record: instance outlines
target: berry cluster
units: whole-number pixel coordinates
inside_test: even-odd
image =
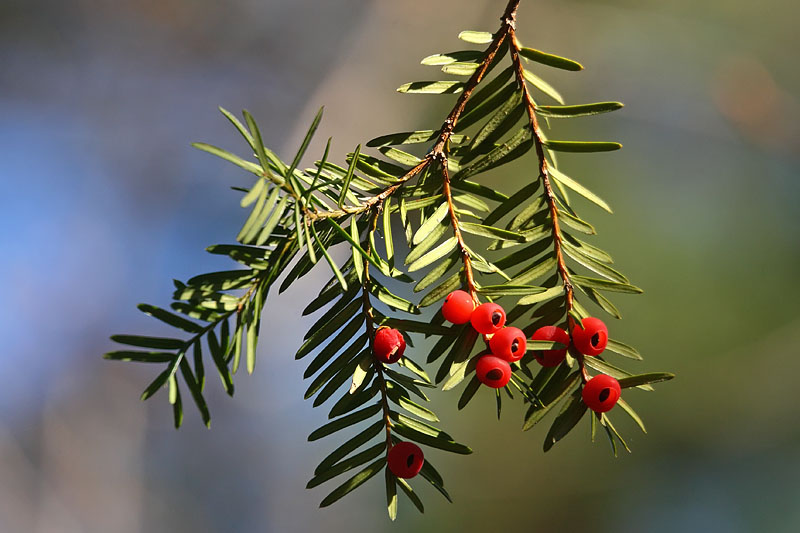
[[[484,336],[489,348],[488,353],[481,355],[476,364],[476,375],[479,381],[489,387],[498,389],[506,386],[512,377],[511,363],[519,361],[527,352],[527,338],[521,329],[505,325],[506,313],[500,305],[491,302],[477,305],[471,295],[465,291],[457,290],[450,293],[443,302],[442,313],[445,319],[454,324],[464,324],[469,322],[476,331]],[[607,326],[598,318],[588,317],[573,326],[571,334],[558,326],[543,326],[533,333],[532,340],[551,341],[562,344],[566,348],[534,351],[533,356],[542,367],[556,367],[564,361],[570,345],[584,356],[597,356],[605,350],[608,340]],[[588,380],[582,388],[582,400],[593,412],[602,413],[611,410],[620,398],[621,389],[617,380],[610,375],[600,374]],[[390,471],[399,478],[412,478],[418,474],[424,463],[423,451],[416,444],[409,442],[398,442],[389,449],[387,460]],[[376,331],[373,346],[373,352],[376,359],[384,364],[395,364],[404,354],[406,342],[402,332],[384,325]]]
[[[519,360],[525,355],[527,346],[525,333],[517,327],[505,327],[506,315],[502,307],[494,303],[486,303],[476,306],[472,296],[464,291],[458,290],[449,294],[443,302],[442,311],[444,318],[454,324],[470,323],[477,332],[483,334],[489,345],[489,352],[478,359],[476,366],[476,374],[481,383],[493,388],[504,388],[511,378],[512,372],[510,364]],[[558,326],[544,326],[534,332],[531,340],[552,341],[565,345],[563,349],[538,350],[532,354],[537,362],[544,367],[556,367],[564,361],[570,344],[583,356],[597,356],[603,352],[608,342],[608,329],[600,319],[589,317],[572,327],[572,335]],[[619,400],[621,390],[616,378],[601,374],[587,381],[582,391],[583,402],[596,413],[609,411]]]
[[[527,350],[525,334],[517,328],[505,327],[506,315],[502,307],[494,303],[486,303],[476,306],[472,296],[465,291],[457,290],[449,294],[445,299],[442,306],[442,312],[445,319],[454,324],[464,324],[469,322],[476,331],[484,335],[489,341],[490,353],[480,357],[476,366],[476,375],[483,384],[493,388],[502,388],[508,383],[511,377],[510,363],[521,359]]]

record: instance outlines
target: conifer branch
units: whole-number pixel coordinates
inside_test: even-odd
[[[669,373],[632,374],[606,361],[604,350],[631,359],[642,359],[634,347],[608,338],[596,354],[574,330],[591,315],[576,298],[576,289],[609,315],[620,319],[619,311],[603,292],[641,293],[613,264],[612,256],[571,233],[595,234],[593,226],[576,215],[567,188],[611,213],[608,203],[557,168],[554,151],[595,152],[619,149],[620,143],[546,139],[537,117],[566,118],[593,115],[622,108],[618,101],[567,105],[555,89],[523,66],[522,58],[550,67],[580,71],[578,62],[520,45],[516,33],[518,0],[508,1],[497,32],[464,31],[459,39],[486,47],[433,54],[421,60],[463,80],[418,81],[401,85],[398,92],[439,95],[461,93],[439,128],[383,135],[365,143],[393,162],[361,153],[361,144],[345,158],[347,169],[328,161],[331,139],[315,169],[298,169],[323,115],[319,110],[294,158],[288,164],[264,145],[254,118],[244,110],[245,124],[228,111],[220,109],[249,145],[249,160],[203,142],[194,145],[257,176],[250,188],[233,187],[244,194],[239,205],[250,210],[235,243],[210,246],[208,252],[226,256],[245,267],[201,274],[177,285],[170,311],[143,303],[139,309],[182,333],[166,337],[116,335],[111,338],[127,348],[105,354],[108,359],[168,365],[144,391],[143,400],[168,387],[176,426],[184,419],[179,385],[187,386],[207,426],[211,418],[202,392],[205,381],[203,338],[226,393],[233,395],[233,380],[245,347],[248,372],[254,370],[261,315],[269,290],[280,277],[281,293],[308,274],[324,257],[333,275],[303,311],[303,315],[324,311],[307,332],[294,358],[311,358],[302,377],[311,381],[304,395],[318,408],[338,393],[326,423],[309,434],[310,442],[343,432],[369,419],[371,424],[349,437],[318,464],[307,487],[312,488],[350,472],[349,477],[322,500],[321,507],[333,504],[385,468],[389,517],[396,518],[398,485],[421,512],[423,504],[403,474],[404,451],[417,444],[459,454],[472,452],[436,426],[438,415],[417,401],[429,402],[423,388],[450,390],[471,377],[457,404],[463,409],[483,384],[494,387],[498,418],[501,411],[501,388],[518,390],[529,405],[522,429],[530,429],[551,412],[557,412],[544,443],[545,452],[568,433],[603,396],[581,397],[592,389],[587,368],[624,388],[653,389],[649,384],[673,378]],[[524,156],[535,147],[536,177],[516,191],[506,191],[470,179]],[[410,317],[391,317],[373,303],[410,315],[420,315],[420,309],[440,303],[460,286],[472,297],[457,294],[467,318],[442,312],[429,322]],[[480,300],[517,299],[502,324],[484,328],[472,304]],[[442,359],[433,379],[405,348],[415,334],[440,338],[426,355],[428,365]],[[450,501],[442,478],[426,456],[417,473]],[[466,243],[469,235],[492,239],[486,251],[512,250],[491,261]],[[593,435],[598,419],[616,451],[616,441],[627,447],[605,412],[592,419]],[[399,217],[409,249],[404,258],[395,252],[392,226]],[[557,341],[537,338],[537,333],[561,322],[566,310],[566,330]],[[534,375],[529,354],[506,365],[524,341],[543,367]],[[339,264],[328,249],[349,245],[353,256]],[[533,90],[553,98],[561,105],[537,106]],[[481,84],[509,52],[511,65]],[[485,350],[474,347],[481,334],[494,336]],[[626,402],[618,404],[643,429],[640,418]],[[394,146],[428,146],[423,156]],[[410,299],[408,283],[415,293],[427,291],[417,304]],[[561,358],[547,363],[539,358],[549,353]],[[565,345],[580,369],[561,350]],[[375,245],[377,234],[383,235],[383,247]],[[576,265],[601,277],[573,270]],[[505,381],[489,377],[496,369]],[[483,280],[499,276],[500,284]]]

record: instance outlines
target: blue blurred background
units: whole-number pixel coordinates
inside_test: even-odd
[[[454,409],[458,392],[434,393],[435,406],[448,430],[476,450],[471,457],[434,455],[456,502],[452,507],[423,486],[428,513],[422,518],[403,500],[396,525],[386,519],[382,482],[375,480],[330,509],[316,509],[329,486],[306,492],[304,484],[333,443],[306,443],[306,437],[326,416],[302,400],[302,368],[291,357],[310,320],[297,318],[304,303],[329,274],[322,266],[303,284],[268,303],[256,374],[239,376],[233,401],[209,382],[213,429],[207,431],[190,405],[184,429],[175,432],[164,394],[142,404],[137,398],[154,370],[101,360],[113,332],[165,332],[133,308],[138,301],[167,305],[172,280],[230,265],[201,251],[209,244],[232,241],[243,216],[229,185],[249,185],[249,176],[189,147],[190,140],[211,142],[243,153],[242,145],[215,107],[248,108],[260,121],[266,144],[289,158],[319,104],[328,105],[313,154],[331,134],[339,161],[354,145],[385,132],[438,127],[451,99],[402,96],[393,90],[405,82],[437,75],[417,61],[430,53],[457,49],[460,29],[494,30],[505,1],[229,0],[2,0],[0,8],[0,277],[6,282],[6,303],[0,324],[0,532],[277,531],[490,531],[497,530],[794,532],[800,530],[800,424],[796,381],[800,372],[800,287],[800,122],[797,3],[787,1],[528,1],[521,3],[520,34],[526,44],[576,58],[588,67],[583,73],[542,72],[572,103],[620,99],[628,106],[620,113],[556,126],[557,137],[622,141],[626,150],[613,154],[564,158],[564,167],[613,203],[615,217],[585,205],[581,211],[599,230],[597,241],[646,294],[617,300],[626,319],[610,326],[646,355],[636,370],[672,370],[680,376],[654,394],[631,392],[629,399],[646,419],[649,435],[623,425],[635,453],[614,459],[605,441],[592,444],[583,425],[546,455],[541,453],[544,429],[520,433],[521,407],[508,408],[501,422],[494,419],[492,395],[482,395],[461,414]],[[491,184],[506,192],[530,177],[519,164],[516,173],[493,174]]]

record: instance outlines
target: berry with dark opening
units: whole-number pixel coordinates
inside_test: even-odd
[[[470,318],[470,322],[475,330],[484,335],[493,334],[500,330],[504,326],[506,318],[505,312],[502,307],[494,303],[484,303],[475,308]]]
[[[572,332],[572,338],[573,344],[578,351],[583,354],[589,356],[596,356],[603,352],[606,347],[608,340],[608,331],[606,326],[600,319],[592,317],[588,317],[583,319],[581,323],[583,328],[579,325],[574,325]]]
[[[401,332],[385,326],[378,329],[375,335],[374,344],[374,355],[380,361],[387,364],[391,364],[397,362],[402,356],[406,347],[406,342]]]
[[[519,361],[527,351],[527,340],[523,331],[515,327],[504,327],[492,336],[489,342],[489,346],[492,354],[509,362]]]
[[[463,324],[469,321],[475,307],[475,302],[470,294],[461,290],[457,290],[450,293],[445,299],[442,306],[442,314],[446,320],[454,324]]]
[[[544,326],[535,331],[531,340],[553,341],[568,346],[570,342],[569,334],[562,328],[555,326]],[[533,352],[534,358],[544,367],[554,367],[559,365],[566,358],[567,348],[564,349],[540,350]]]
[[[502,388],[508,383],[511,377],[511,369],[508,362],[494,355],[484,355],[478,361],[476,367],[476,374],[479,380],[482,383],[492,388]]]
[[[590,379],[584,386],[582,392],[582,398],[587,407],[593,411],[599,413],[603,413],[612,409],[616,404],[620,398],[621,390],[619,383],[615,378],[604,374],[600,374]]]
[[[420,471],[424,462],[424,456],[422,451],[419,446],[410,442],[404,441],[396,444],[390,449],[387,458],[388,467],[395,476],[406,479],[415,477]]]

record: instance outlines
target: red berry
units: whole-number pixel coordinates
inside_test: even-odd
[[[406,342],[401,332],[395,329],[389,328],[384,326],[378,329],[375,335],[374,344],[373,348],[375,357],[382,362],[388,364],[392,364],[399,360],[402,356],[406,347]]]
[[[494,334],[504,326],[506,318],[505,312],[502,307],[494,303],[485,303],[478,306],[473,312],[470,318],[470,322],[475,330],[482,334]]]
[[[476,367],[476,374],[479,380],[484,384],[493,388],[502,388],[508,383],[511,377],[511,369],[508,362],[493,355],[484,355],[478,361]]]
[[[509,362],[519,361],[527,351],[527,340],[523,331],[515,327],[505,327],[493,335],[489,342],[491,352],[496,356]]]
[[[615,378],[604,374],[599,374],[588,381],[584,386],[582,392],[582,397],[585,404],[593,411],[599,413],[603,413],[612,409],[620,398],[621,390],[619,383]]]
[[[568,346],[570,342],[569,334],[562,328],[555,326],[544,326],[535,331],[532,337],[532,340],[554,341]],[[559,365],[566,358],[567,348],[562,349],[544,350],[535,351],[533,355],[538,362],[544,367],[554,367]]]
[[[463,324],[468,322],[475,307],[475,303],[471,295],[465,291],[457,290],[450,293],[445,299],[442,306],[442,314],[446,320],[454,324]]]
[[[578,351],[583,354],[589,356],[596,356],[603,352],[606,347],[608,340],[608,331],[606,326],[599,318],[589,317],[583,319],[581,323],[583,328],[576,324],[572,330],[572,338],[573,344]]]
[[[424,462],[424,455],[420,447],[410,442],[404,441],[396,444],[389,450],[387,460],[388,466],[391,472],[399,478],[405,479],[412,478],[418,474],[422,467]]]

